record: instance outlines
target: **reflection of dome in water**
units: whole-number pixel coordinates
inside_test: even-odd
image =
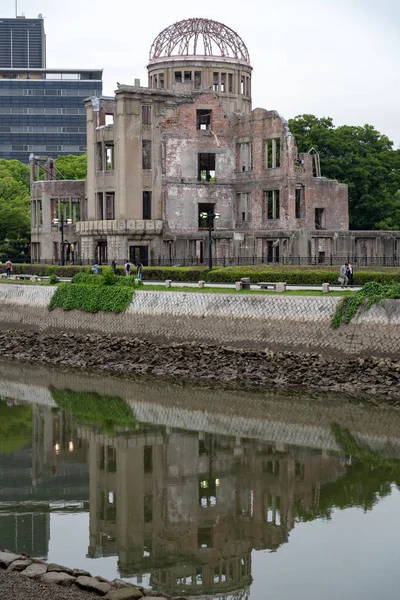
[[[237,33],[225,25],[213,20],[198,18],[191,18],[176,23],[163,30],[155,39],[150,50],[150,61],[173,56],[205,56],[230,58],[250,63],[249,53],[245,44]]]

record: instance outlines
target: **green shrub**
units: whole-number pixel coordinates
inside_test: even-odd
[[[130,303],[133,297],[134,289],[125,287],[94,285],[85,285],[68,283],[64,283],[59,286],[51,299],[49,307],[51,309],[58,307],[68,310],[81,310],[87,312],[94,313],[99,311],[114,312],[120,313],[124,311]]]
[[[400,284],[385,285],[375,282],[368,282],[357,292],[354,295],[343,298],[339,303],[332,319],[332,327],[336,329],[343,323],[348,324],[356,314],[361,307],[366,311],[370,309],[372,305],[386,299],[400,299]]]
[[[115,283],[116,277],[111,267],[104,267],[103,271],[102,272],[102,276],[104,285],[108,286],[116,284]]]
[[[103,277],[100,275],[95,275],[85,272],[81,272],[74,275],[71,281],[72,284],[89,285],[104,285]]]
[[[57,284],[58,280],[57,275],[56,277],[55,267],[53,266],[48,268],[49,279],[49,283],[52,285]]]

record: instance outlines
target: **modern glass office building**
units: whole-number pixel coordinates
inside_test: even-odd
[[[30,153],[54,157],[65,154],[83,154],[86,150],[86,112],[83,99],[102,95],[102,70],[92,70],[8,69],[0,69],[0,158],[15,159],[28,164]]]
[[[0,68],[46,68],[46,47],[44,25],[44,21],[41,15],[36,19],[27,19],[22,16],[14,18],[0,18]]]
[[[102,95],[102,69],[46,69],[46,43],[43,18],[31,19],[18,17],[11,19],[0,19],[0,158],[16,159],[28,164],[30,153],[54,157],[65,154],[83,154],[86,150],[86,112],[84,104],[84,98]]]

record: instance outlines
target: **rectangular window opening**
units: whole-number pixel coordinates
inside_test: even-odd
[[[219,92],[219,74],[218,72],[214,72],[213,75],[213,91]]]
[[[106,220],[114,220],[115,216],[115,193],[113,192],[107,192],[106,195]]]
[[[175,83],[182,83],[182,72],[180,71],[175,71],[174,73]]]
[[[226,92],[226,73],[221,73],[221,92]]]
[[[190,83],[192,80],[192,72],[190,71],[184,71],[184,83]]]
[[[241,76],[241,89],[240,87],[241,91],[241,95],[245,95],[245,77],[243,76]]]
[[[103,194],[102,192],[98,192],[97,195],[97,219],[100,220],[104,220],[104,215],[103,198]]]
[[[164,73],[160,73],[159,78],[159,88],[164,89]]]
[[[152,446],[145,446],[144,449],[143,462],[144,460],[144,472],[145,474],[149,474],[153,472],[153,450]]]
[[[105,116],[105,124],[106,126],[113,125],[114,121],[114,115],[111,113],[107,113]]]
[[[194,75],[194,87],[196,90],[201,89],[201,72],[195,72]]]
[[[142,140],[142,166],[143,170],[151,170],[152,167],[151,162],[151,140]]]
[[[105,148],[106,169],[107,170],[114,170],[114,145],[106,145]]]
[[[304,188],[301,184],[301,186],[296,187],[295,194],[295,218],[298,219],[304,218]]]
[[[229,92],[233,92],[233,74],[228,74],[228,90]]]
[[[250,171],[252,170],[252,142],[246,142],[238,144],[239,160],[239,170],[243,172]]]
[[[242,222],[247,222],[251,220],[250,205],[250,193],[237,193],[238,216],[238,220]]]
[[[280,190],[269,190],[264,192],[264,218],[268,220],[276,220],[280,218]]]
[[[152,193],[151,191],[143,191],[143,219],[145,220],[149,220],[152,218],[151,215]]]
[[[202,110],[197,110],[197,129],[200,130],[211,130],[211,115],[212,111],[208,109],[204,109],[206,110],[200,109]]]
[[[151,106],[142,106],[142,124],[146,125],[150,125],[151,123]]]
[[[97,144],[97,171],[102,171],[103,169],[103,159],[102,144],[103,143],[99,142]]]
[[[325,209],[323,208],[315,208],[315,229],[325,229]]]
[[[216,157],[215,153],[199,153],[198,158],[198,181],[207,182],[215,182],[216,178]]]
[[[198,228],[201,229],[205,229],[209,227],[209,221],[207,217],[201,215],[210,212],[214,212],[215,205],[210,203],[201,203],[199,204],[198,205]],[[202,255],[202,253],[203,249],[201,245],[200,251],[200,255]],[[213,228],[214,224],[212,224]]]
[[[212,546],[212,527],[201,527],[203,528],[198,528],[198,548],[211,548]]]
[[[275,138],[273,139],[266,140],[265,147],[266,161],[266,168],[270,169],[271,168],[279,168],[281,163],[281,142],[280,138]]]

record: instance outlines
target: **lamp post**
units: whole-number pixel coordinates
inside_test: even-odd
[[[71,225],[72,223],[72,219],[67,219],[64,223],[64,219],[62,214],[61,219],[55,218],[52,221],[53,225],[59,225],[59,229],[61,233],[61,266],[65,266],[65,258],[64,237],[64,225]]]
[[[200,213],[200,217],[203,219],[206,219],[209,234],[208,243],[209,247],[208,254],[208,265],[209,269],[212,269],[212,231],[215,219],[219,219],[221,214],[217,213],[212,210],[208,210],[210,211]]]

